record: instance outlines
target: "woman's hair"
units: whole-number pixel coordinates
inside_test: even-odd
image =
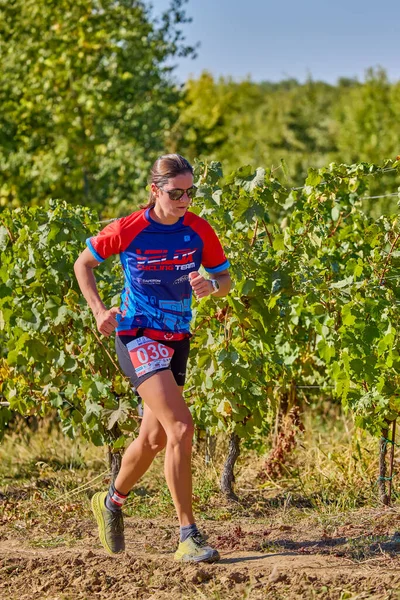
[[[168,183],[168,179],[173,178],[181,174],[189,172],[193,175],[193,168],[189,162],[179,154],[168,154],[159,157],[152,166],[150,173],[149,184],[154,183],[156,186],[161,187]],[[142,208],[149,208],[155,206],[155,197],[150,189],[150,193],[148,203]]]

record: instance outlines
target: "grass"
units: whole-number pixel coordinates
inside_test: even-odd
[[[219,478],[224,459],[225,443],[219,439],[213,461],[206,466],[202,450],[193,456],[195,514],[212,542],[228,560],[235,552],[253,556],[263,553],[264,571],[252,571],[252,561],[219,566],[185,567],[175,573],[176,567],[164,559],[175,547],[178,528],[175,512],[163,473],[163,455],[157,457],[152,467],[132,491],[123,512],[133,518],[126,522],[130,557],[123,569],[130,568],[127,576],[114,562],[106,577],[122,586],[126,575],[130,582],[126,597],[148,598],[152,589],[167,592],[165,598],[221,600],[227,598],[257,600],[268,597],[284,600],[299,598],[330,600],[394,599],[387,570],[397,568],[396,556],[400,551],[400,509],[396,494],[391,509],[380,507],[375,483],[378,467],[378,441],[357,430],[338,412],[317,416],[309,411],[304,417],[306,431],[298,440],[297,449],[286,459],[280,479],[273,480],[260,476],[266,458],[244,451],[237,462],[235,488],[240,501],[228,502],[219,492]],[[90,586],[93,575],[107,569],[109,558],[90,552],[100,548],[90,509],[90,497],[96,491],[106,489],[109,483],[107,450],[86,444],[84,440],[68,440],[54,427],[49,431],[48,423],[42,423],[36,431],[22,430],[8,433],[0,446],[0,540],[10,540],[14,549],[19,545],[41,550],[40,557],[46,556],[46,565],[53,565],[52,577],[73,571],[71,577],[83,577],[82,585]],[[371,580],[345,578],[328,570],[312,579],[294,568],[282,572],[283,579],[271,583],[268,567],[274,559],[279,568],[285,557],[308,556],[312,565],[340,556],[351,569],[365,568],[365,572],[381,577],[379,585]],[[16,582],[22,558],[4,559],[3,572]],[[88,588],[88,597],[93,597],[101,588]],[[74,598],[67,591],[64,598]]]
[[[65,546],[70,547],[75,545],[77,540],[68,536],[63,535],[59,535],[54,537],[50,537],[46,539],[42,538],[31,540],[29,542],[29,546],[36,548],[49,548],[60,547]]]
[[[298,446],[283,466],[283,475],[279,480],[259,479],[265,458],[249,453],[242,454],[238,462],[236,488],[240,501],[236,503],[228,502],[219,494],[219,470],[223,463],[222,444],[217,444],[217,450],[212,463],[206,467],[203,454],[196,454],[193,459],[195,512],[201,519],[231,521],[237,519],[255,519],[259,522],[285,524],[301,523],[304,519],[311,520],[329,534],[347,521],[349,511],[353,513],[364,507],[375,509],[380,507],[375,483],[378,467],[378,441],[352,427],[339,411],[315,417],[310,410],[304,415],[305,431],[298,440]],[[49,506],[65,516],[73,511],[81,518],[90,518],[89,498],[94,492],[109,487],[107,450],[89,445],[83,439],[69,440],[54,425],[51,432],[45,422],[34,432],[24,430],[7,435],[0,446],[0,490],[13,502],[6,504],[10,521],[17,520],[13,504],[18,511],[22,508],[26,521],[48,519]],[[125,508],[126,515],[151,519],[159,516],[175,519],[175,512],[163,473],[163,456],[158,456],[150,470],[132,491]],[[395,492],[394,498],[396,507],[398,498]]]

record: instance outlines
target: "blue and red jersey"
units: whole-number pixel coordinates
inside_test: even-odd
[[[173,225],[160,224],[149,216],[150,209],[142,209],[109,224],[97,235],[87,239],[86,243],[95,258],[100,262],[115,254],[119,254],[124,274],[124,288],[121,295],[121,314],[116,334],[123,335],[137,328],[147,328],[176,333],[188,333],[192,315],[191,310],[192,289],[189,282],[189,273],[198,270],[201,264],[209,274],[218,273],[228,268],[229,264],[216,233],[207,221],[189,211]]]

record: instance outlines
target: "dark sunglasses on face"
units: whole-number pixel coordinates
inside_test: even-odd
[[[165,192],[169,195],[170,199],[176,201],[181,199],[184,196],[185,192],[190,199],[191,199],[196,196],[197,187],[195,186],[191,186],[191,187],[184,190],[185,189],[180,189],[178,188],[170,190],[165,190],[164,188],[160,187],[158,188]]]

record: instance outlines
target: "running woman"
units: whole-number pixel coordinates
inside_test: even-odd
[[[156,455],[165,448],[165,475],[180,524],[180,541],[175,556],[177,561],[212,562],[219,560],[219,552],[209,546],[196,526],[192,508],[192,489],[191,456],[194,427],[192,417],[183,397],[190,338],[191,305],[192,293],[199,299],[209,296],[222,297],[229,293],[231,285],[228,261],[216,234],[208,222],[188,210],[196,191],[193,181],[193,169],[189,162],[178,154],[160,156],[152,167],[150,181],[150,198],[146,207],[111,223],[97,235],[87,240],[87,247],[75,262],[75,273],[82,292],[94,315],[99,332],[108,337],[116,330],[116,350],[120,365],[143,401],[143,416],[138,436],[125,451],[118,476],[108,491],[94,494],[91,504],[98,525],[101,544],[112,555],[125,550],[122,507],[131,489],[150,466]],[[119,254],[125,278],[120,307],[106,308],[97,290],[93,269],[113,254]],[[206,278],[198,273],[201,264],[210,276]]]

